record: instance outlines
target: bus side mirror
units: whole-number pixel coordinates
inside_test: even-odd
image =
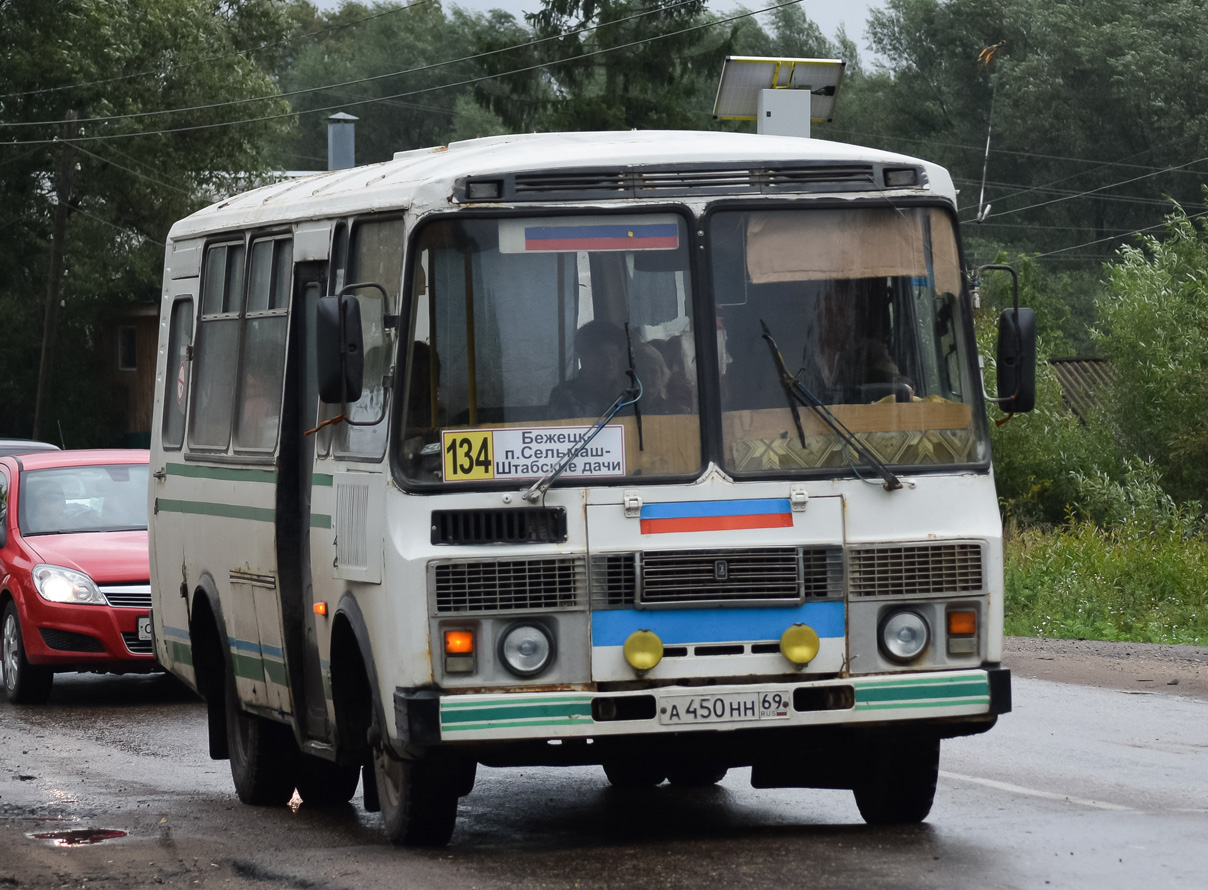
[[[358,401],[362,394],[364,356],[359,302],[354,298],[342,295],[321,297],[318,302],[316,324],[317,354],[316,358],[319,393],[322,402],[330,404],[346,404]]]
[[[1016,307],[1003,310],[999,318],[997,352],[997,387],[999,407],[1007,414],[1032,411],[1035,403],[1036,346],[1036,330],[1034,309]]]

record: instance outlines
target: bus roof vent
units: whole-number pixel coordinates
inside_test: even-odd
[[[433,510],[431,527],[431,544],[438,545],[527,544],[562,543],[567,540],[567,520],[565,508],[507,509]]]
[[[785,162],[756,166],[681,165],[602,168],[571,168],[553,171],[523,172],[460,179],[455,185],[454,198],[458,203],[626,199],[822,192],[880,189],[888,187],[879,165],[871,163]],[[916,176],[916,184],[923,181],[921,169]],[[480,181],[490,188],[478,188]]]

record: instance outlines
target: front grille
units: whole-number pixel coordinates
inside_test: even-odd
[[[979,592],[984,591],[983,554],[981,545],[974,543],[947,543],[939,544],[885,547],[853,548],[850,555],[850,591],[852,596],[881,596],[926,595]]]
[[[562,543],[567,540],[567,517],[565,508],[453,510],[435,510],[432,515],[431,542],[436,545]]]
[[[842,596],[843,572],[842,550],[838,546],[809,548],[766,548],[657,551],[641,554],[593,555],[591,563],[592,604],[595,609],[639,605],[651,607],[696,604],[792,604],[807,599]]]
[[[634,553],[592,555],[590,563],[591,602],[594,609],[631,607],[636,600],[638,555]]]
[[[773,601],[796,602],[802,599],[800,552],[797,548],[753,548],[741,550],[701,550],[653,552],[643,555],[640,600],[644,605],[659,605],[727,601]]]
[[[140,640],[137,632],[123,632],[122,636],[127,649],[133,654],[138,655],[152,655],[152,640]]]
[[[99,590],[105,597],[109,605],[113,607],[150,609],[151,605],[151,593],[149,584],[139,585],[103,586]]]
[[[58,651],[65,651],[91,653],[104,653],[104,647],[99,639],[83,634],[56,629],[40,628],[40,632],[44,642],[49,648]]]
[[[429,584],[434,593],[437,612],[441,614],[533,610],[568,609],[581,606],[586,585],[586,566],[583,558],[546,558],[542,559],[429,563]]]

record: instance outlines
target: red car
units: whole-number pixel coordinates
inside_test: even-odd
[[[147,522],[148,450],[80,450],[33,453],[0,458],[0,668],[8,700],[15,703],[42,703],[50,696],[54,673],[66,671],[143,672],[155,669],[149,621],[150,595]]]

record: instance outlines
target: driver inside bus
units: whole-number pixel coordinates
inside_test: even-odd
[[[874,401],[891,394],[907,401],[914,397],[911,380],[903,375],[890,355],[875,315],[873,294],[867,282],[854,280],[825,281],[823,290],[813,297],[813,324],[807,332],[800,377],[802,384],[823,401],[828,403]]]
[[[554,418],[597,418],[607,410],[621,393],[632,385],[628,373],[627,341],[623,329],[600,318],[587,323],[576,332],[574,339],[575,352],[580,365],[574,377],[554,387],[548,401],[549,415]]]

